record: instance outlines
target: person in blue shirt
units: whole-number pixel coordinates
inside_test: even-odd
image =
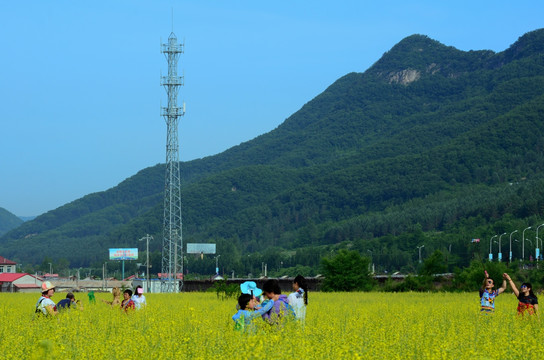
[[[495,309],[495,298],[499,295],[506,290],[507,286],[506,281],[507,274],[503,274],[503,282],[502,286],[498,289],[494,291],[494,283],[493,279],[489,278],[487,271],[485,271],[485,278],[481,289],[480,290],[480,304],[481,306],[480,311],[483,313],[493,313]]]
[[[63,299],[57,303],[56,307],[59,312],[66,309],[72,308],[76,308],[77,306],[74,294],[70,292],[67,294],[65,299]]]
[[[238,303],[239,309],[232,317],[235,323],[235,330],[246,331],[255,331],[255,325],[252,320],[260,317],[267,312],[271,310],[274,305],[274,301],[270,301],[264,306],[256,310],[257,303],[254,297],[250,294],[241,294],[238,299]]]

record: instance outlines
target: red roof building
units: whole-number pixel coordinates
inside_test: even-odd
[[[30,274],[24,273],[0,273],[0,292],[40,292],[41,290],[42,279]]]
[[[0,273],[15,273],[16,271],[16,263],[1,256],[0,257]]]

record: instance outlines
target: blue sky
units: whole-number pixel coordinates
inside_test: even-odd
[[[141,1],[1,1],[0,7],[0,206],[20,216],[38,215],[93,192],[107,190],[142,169],[165,161],[166,124],[158,111],[166,102],[166,93],[160,85],[160,75],[167,73],[166,59],[160,52],[160,40],[165,41],[173,29],[178,38],[185,41],[185,54],[180,57],[179,72],[185,74],[185,86],[180,89],[179,103],[186,101],[187,111],[179,126],[181,160],[190,160],[215,154],[274,129],[293,113],[340,77],[350,72],[363,72],[393,46],[407,36],[418,33],[463,50],[504,50],[526,32],[543,27],[544,3],[532,1],[282,1],[177,1],[169,0]]]

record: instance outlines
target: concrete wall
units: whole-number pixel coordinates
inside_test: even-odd
[[[187,292],[202,291],[206,291],[212,287],[215,282],[211,280],[185,280],[183,284],[183,290],[181,291]],[[283,294],[288,294],[292,292],[292,288],[293,278],[281,278],[276,280],[278,280]],[[269,279],[260,279],[227,279],[225,280],[227,284],[240,284],[246,281],[253,281],[258,285],[256,286],[262,289],[263,284]],[[306,278],[307,286],[309,291],[319,291],[321,286],[321,282],[323,278]]]

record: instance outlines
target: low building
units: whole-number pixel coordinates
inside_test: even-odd
[[[1,256],[0,257],[0,273],[16,273],[16,263]]]
[[[41,292],[41,287],[43,280],[36,276],[25,273],[0,273],[0,292]]]

